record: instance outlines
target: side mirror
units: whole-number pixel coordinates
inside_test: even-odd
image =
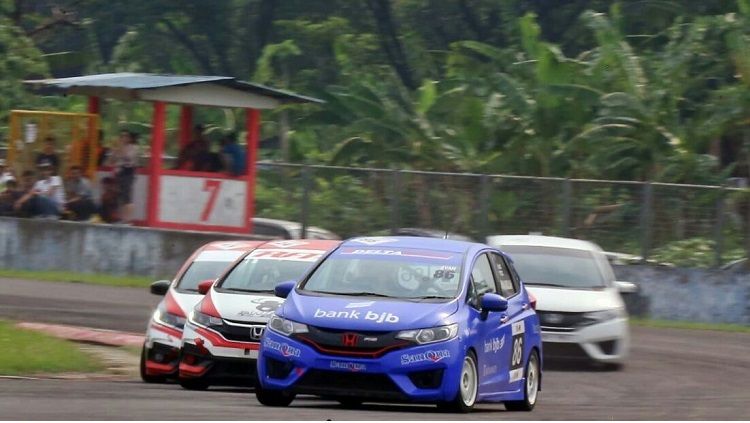
[[[616,281],[615,284],[617,288],[621,294],[628,294],[637,293],[639,290],[638,285],[634,284],[636,283],[621,281]]]
[[[485,293],[481,299],[481,308],[483,312],[499,312],[507,310],[508,306],[508,301],[500,295],[493,293]]]
[[[291,280],[287,281],[277,284],[274,289],[274,294],[278,297],[283,298],[287,298],[289,294],[294,288],[296,285],[296,281]]]
[[[172,282],[168,280],[160,280],[153,282],[150,286],[150,293],[156,295],[162,296],[166,294]]]
[[[209,279],[210,280],[205,280],[199,283],[198,286],[198,290],[199,294],[204,295],[208,292],[215,282],[215,280],[211,280]]]

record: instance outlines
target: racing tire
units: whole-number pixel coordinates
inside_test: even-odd
[[[605,371],[606,372],[613,372],[625,370],[624,369],[625,366],[624,363],[603,363],[601,366],[601,370]]]
[[[297,395],[294,394],[278,390],[270,390],[257,386],[255,390],[256,399],[264,406],[279,407],[288,407]]]
[[[178,380],[181,387],[187,390],[200,391],[206,390],[210,385],[205,379],[201,378],[190,379],[184,378],[179,378]]]
[[[460,413],[469,413],[474,407],[478,393],[478,379],[477,362],[475,354],[471,351],[464,357],[459,380],[459,388],[455,398],[451,401],[438,403],[438,408],[442,411]]]
[[[517,401],[505,401],[505,408],[509,411],[532,411],[536,405],[541,379],[541,372],[539,356],[536,350],[532,350],[531,354],[526,365],[524,383],[524,399]]]
[[[148,375],[146,372],[146,360],[147,354],[145,345],[143,345],[141,353],[139,371],[140,369],[140,376],[143,382],[148,383],[166,383],[166,377],[159,375]]]

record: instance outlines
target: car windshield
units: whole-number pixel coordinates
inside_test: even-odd
[[[529,246],[510,246],[506,245],[500,247],[502,251],[506,252],[512,259],[516,269],[525,284],[530,285],[552,286],[582,289],[603,288],[605,283],[600,269],[592,253],[588,251],[562,248]]]
[[[280,250],[265,249],[254,251],[234,267],[218,285],[216,289],[241,292],[272,292],[277,284],[290,280],[297,280],[326,252],[318,250],[294,250],[290,251]]]
[[[198,292],[197,288],[199,283],[205,280],[214,279],[218,278],[222,273],[233,261],[194,261],[182,276],[176,287],[176,290]]]
[[[459,290],[462,259],[462,254],[458,253],[429,250],[361,248],[350,247],[341,249],[327,259],[317,268],[300,288],[302,292],[343,295],[389,297],[405,299],[432,299],[437,300],[454,298]]]

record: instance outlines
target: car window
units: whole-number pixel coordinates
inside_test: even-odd
[[[503,297],[508,298],[514,295],[517,291],[517,289],[513,282],[512,277],[504,258],[500,255],[496,253],[491,253],[490,256],[491,256],[497,280],[500,287],[500,292]]]
[[[197,292],[197,288],[199,283],[205,280],[218,278],[229,265],[232,264],[232,261],[194,261],[184,273],[178,282],[175,288],[181,291],[192,291]]]
[[[494,279],[491,263],[487,254],[481,254],[476,261],[472,270],[471,275],[472,280],[477,297],[481,297],[484,293],[491,292],[496,293],[497,291]]]
[[[539,285],[583,289],[596,289],[606,286],[606,280],[592,252],[583,250],[541,246],[527,246],[505,245],[500,248],[511,257],[519,274],[523,279],[525,285]]]

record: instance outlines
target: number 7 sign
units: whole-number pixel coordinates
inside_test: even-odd
[[[222,182],[221,180],[212,180],[206,179],[204,181],[203,190],[204,192],[209,191],[209,197],[203,210],[200,218],[201,222],[207,222],[214,208]]]

